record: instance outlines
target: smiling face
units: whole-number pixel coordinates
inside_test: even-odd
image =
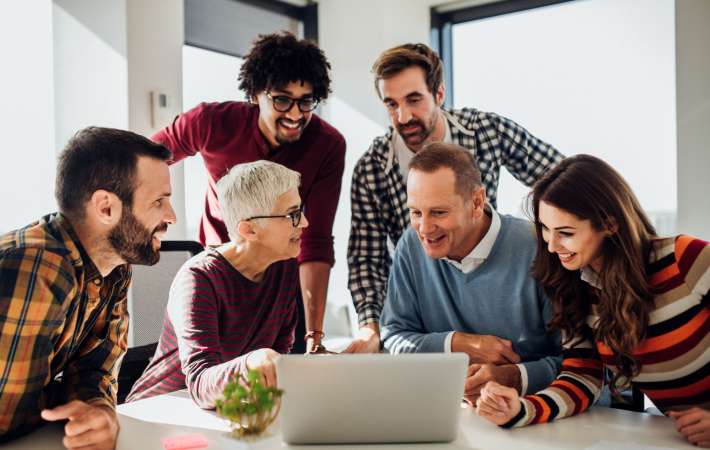
[[[429,257],[437,259],[446,257],[458,261],[471,252],[477,241],[476,225],[483,212],[485,195],[482,188],[477,189],[471,198],[467,201],[455,191],[455,174],[450,168],[442,168],[430,173],[412,169],[409,173],[407,184],[408,206],[412,228],[415,230],[424,250]]]
[[[160,240],[167,230],[168,225],[176,222],[176,216],[170,202],[171,189],[169,169],[167,163],[150,157],[139,157],[136,169],[136,187],[133,194],[133,207],[123,206],[118,224],[109,232],[108,239],[115,251],[126,263],[151,265],[158,262],[160,255]]]
[[[539,220],[542,230],[542,236],[547,245],[548,251],[557,255],[563,267],[568,270],[578,270],[588,265],[598,273],[602,264],[601,252],[603,240],[608,234],[608,232],[596,230],[590,220],[581,219],[575,215],[540,200],[539,209]]]
[[[413,66],[405,69],[393,76],[379,81],[381,96],[389,114],[392,126],[396,129],[408,147],[415,152],[419,150],[427,143],[443,139],[444,125],[440,115],[440,108],[444,99],[444,89],[442,84],[434,95],[428,90],[423,69],[417,66]]]
[[[296,102],[292,106],[287,112],[278,112],[274,107],[272,98],[283,96],[296,100],[307,98],[313,98],[313,88],[310,82],[292,82],[284,87],[278,89],[274,88],[268,91],[264,91],[255,96],[255,100],[258,104],[260,109],[258,124],[261,133],[272,147],[277,147],[281,145],[298,141],[312,117],[313,112],[301,112]]]
[[[274,261],[297,257],[300,252],[301,237],[303,230],[308,227],[308,220],[303,212],[299,223],[295,228],[291,218],[283,217],[278,217],[266,219],[259,219],[259,224],[254,229],[259,243]],[[297,188],[292,188],[277,198],[273,210],[269,215],[279,216],[297,212],[301,207],[301,199]]]

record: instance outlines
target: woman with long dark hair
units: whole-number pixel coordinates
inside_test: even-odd
[[[500,426],[513,427],[545,422],[583,412],[596,401],[605,381],[614,394],[622,387],[634,385],[647,395],[662,412],[674,419],[677,430],[694,445],[710,447],[710,263],[710,244],[688,236],[659,238],[624,178],[604,161],[589,155],[578,155],[564,160],[540,179],[531,192],[531,208],[538,239],[537,256],[534,265],[534,274],[552,301],[554,312],[549,328],[562,332],[565,349],[561,373],[548,388],[534,395],[520,397],[515,390],[491,382],[485,386],[477,403],[477,413]],[[612,375],[606,381],[607,368]]]

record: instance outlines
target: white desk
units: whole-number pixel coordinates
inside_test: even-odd
[[[670,419],[662,417],[605,408],[594,408],[583,415],[558,421],[553,423],[512,430],[503,430],[481,419],[469,408],[462,410],[459,437],[451,444],[432,444],[329,446],[288,446],[282,443],[278,430],[278,421],[271,427],[267,436],[251,441],[234,440],[229,434],[227,424],[212,412],[199,409],[191,400],[186,392],[182,391],[123,405],[118,407],[121,428],[117,450],[162,449],[160,441],[162,437],[193,433],[201,433],[209,440],[209,449],[263,449],[366,450],[387,448],[396,449],[447,450],[480,449],[511,450],[534,449],[586,449],[603,441],[609,450],[651,448],[695,448],[684,441],[676,432]],[[61,444],[62,430],[61,426],[49,425],[30,435],[3,446],[4,450],[64,449]]]

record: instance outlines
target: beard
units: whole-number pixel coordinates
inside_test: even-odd
[[[282,120],[280,119],[277,120],[277,128],[275,136],[275,140],[280,144],[285,144],[292,143],[298,141],[301,137],[305,128],[307,120],[303,118],[298,121],[298,134],[291,136],[287,136],[281,133],[280,127],[286,127],[278,123]]]
[[[128,264],[153,265],[159,261],[160,257],[160,250],[153,248],[152,240],[155,234],[167,230],[167,223],[164,223],[155,228],[152,232],[140,223],[133,213],[131,208],[124,208],[119,222],[111,231],[108,236],[108,240],[110,244],[119,256]]]
[[[436,125],[437,115],[433,114],[427,125],[419,119],[413,118],[408,122],[404,124],[398,124],[397,129],[400,135],[407,145],[422,145],[432,133]],[[402,129],[413,127],[416,126],[419,130],[405,134]]]

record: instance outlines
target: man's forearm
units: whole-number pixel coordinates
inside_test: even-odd
[[[300,281],[305,313],[306,332],[323,330],[323,325],[329,278],[331,267],[328,263],[316,261],[311,261],[300,264]]]

